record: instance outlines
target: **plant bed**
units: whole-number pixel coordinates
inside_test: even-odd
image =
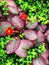
[[[0,65],[48,65],[49,63],[49,1],[47,0],[48,1],[43,0],[39,1],[40,0],[34,1],[36,0],[31,1],[33,0],[24,1],[26,0],[0,0]]]

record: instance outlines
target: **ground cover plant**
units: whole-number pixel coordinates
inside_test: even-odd
[[[37,0],[36,1],[34,0],[0,0],[0,65],[49,65],[49,2],[48,0],[44,1],[46,0],[39,0],[41,1]]]

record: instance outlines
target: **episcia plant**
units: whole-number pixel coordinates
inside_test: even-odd
[[[47,13],[48,13],[48,8],[47,10],[48,6],[48,2],[47,0],[45,4],[42,0],[40,1],[35,1],[35,2],[31,0],[32,1],[28,0],[29,1],[19,0],[16,1],[12,0],[1,0],[0,2],[0,6],[1,10],[0,8],[2,15],[1,17],[0,15],[0,65],[41,65],[39,64],[43,65],[47,65],[48,64],[49,48],[48,49],[49,43],[48,45],[49,41],[49,21]],[[43,24],[44,21],[44,26]],[[46,21],[48,22],[45,22]]]
[[[7,36],[5,38],[3,37],[0,39],[0,42],[1,44],[0,44],[0,48],[2,48],[2,50],[0,50],[0,57],[2,57],[3,60],[4,60],[4,58],[3,58],[5,56],[5,57],[7,57],[7,61],[6,58],[5,58],[6,64],[12,65],[11,64],[14,64],[14,59],[16,59],[16,65],[18,65],[20,63],[20,65],[22,64],[22,65],[25,65],[26,64],[26,65],[30,65],[32,62],[33,59],[38,58],[39,55],[40,55],[40,53],[45,53],[46,52],[46,49],[44,44],[39,45],[37,48],[33,48],[28,50],[28,54],[26,58],[21,58],[15,55],[15,54],[13,54],[10,56],[9,55],[7,55],[7,53],[6,53],[7,51],[6,50],[3,50],[3,49],[5,49],[5,45],[7,45],[10,40],[13,40],[13,38],[11,38],[10,36]],[[2,56],[4,54],[4,56]],[[3,52],[5,52],[3,53]],[[42,55],[44,55],[42,54]],[[12,56],[12,55],[14,55]],[[12,57],[14,57],[12,58]],[[1,53],[2,53],[2,54]],[[1,59],[1,58],[0,58]],[[10,59],[11,58],[11,59]],[[4,62],[4,61],[3,61]]]

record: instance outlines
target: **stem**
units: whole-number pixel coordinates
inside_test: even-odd
[[[13,30],[13,33],[19,33],[19,31],[17,30]]]

